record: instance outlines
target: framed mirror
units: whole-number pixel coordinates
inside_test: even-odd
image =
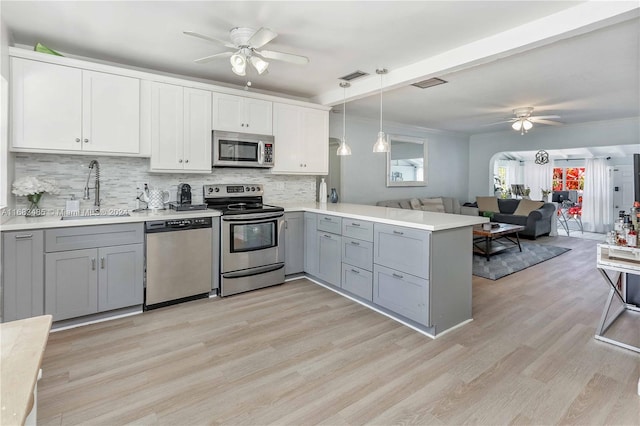
[[[427,186],[427,140],[413,137],[397,135],[389,135],[390,150],[387,154],[387,171],[386,175],[387,187]]]

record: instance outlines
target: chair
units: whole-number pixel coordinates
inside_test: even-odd
[[[558,222],[563,228],[566,232],[568,237],[570,234],[570,223],[574,221],[578,228],[573,230],[578,230],[582,233],[584,233],[583,228],[581,217],[581,205],[574,204],[568,201],[564,201],[559,207],[557,212],[558,216]]]

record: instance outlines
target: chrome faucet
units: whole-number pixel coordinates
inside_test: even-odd
[[[94,210],[99,213],[100,207],[100,168],[99,164],[97,160],[92,160],[89,165],[89,173],[86,184],[84,190],[84,200],[90,200],[90,189],[95,189],[95,193]],[[95,165],[96,170],[95,175],[95,184],[93,188],[88,187],[91,176],[91,172],[93,169]]]

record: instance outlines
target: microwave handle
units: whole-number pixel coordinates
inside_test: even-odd
[[[259,165],[263,165],[264,161],[264,143],[263,141],[259,141],[258,144],[258,163]]]

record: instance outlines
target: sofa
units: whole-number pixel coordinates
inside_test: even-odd
[[[523,199],[501,199],[494,197],[477,197],[476,201],[481,215],[485,212],[493,212],[492,221],[497,222],[524,226],[526,228],[518,234],[535,240],[538,236],[547,235],[551,232],[556,206],[552,203]]]
[[[452,197],[431,197],[429,198],[416,198],[392,200],[380,201],[375,204],[378,206],[418,210],[436,212],[477,216],[479,215],[479,209],[475,207],[461,206],[458,200]]]

